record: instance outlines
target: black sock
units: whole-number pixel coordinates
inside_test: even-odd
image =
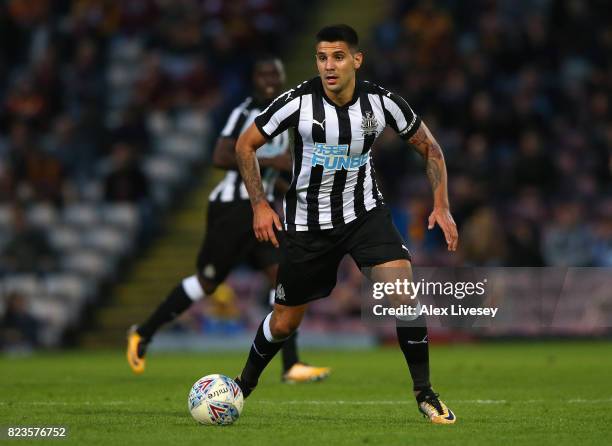
[[[150,339],[162,325],[173,320],[191,306],[194,302],[186,293],[181,282],[171,292],[167,297],[155,310],[144,323],[137,328],[137,332],[145,339]]]
[[[287,372],[293,365],[299,362],[299,359],[297,349],[297,330],[288,338],[285,341],[282,348],[282,353],[283,373]]]
[[[282,347],[285,341],[273,342],[269,342],[264,335],[263,329],[264,319],[258,329],[253,343],[251,347],[247,361],[243,370],[240,376],[246,387],[252,388],[256,386],[260,375],[275,355]]]
[[[408,322],[398,320],[396,330],[399,343],[406,360],[413,382],[413,389],[416,391],[424,390],[431,387],[429,376],[429,362],[428,339],[428,333],[424,316],[419,316],[416,320]]]

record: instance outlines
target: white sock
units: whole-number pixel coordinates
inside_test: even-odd
[[[272,315],[271,311],[266,317],[264,320],[263,325],[263,332],[265,337],[268,342],[273,343],[277,343],[285,340],[287,338],[278,339],[274,338],[271,332],[270,325],[270,320]]]
[[[196,302],[202,299],[206,295],[196,275],[192,275],[182,280],[182,286],[185,292],[190,299]]]

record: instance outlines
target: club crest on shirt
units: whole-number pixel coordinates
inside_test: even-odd
[[[285,301],[285,291],[283,285],[280,283],[279,283],[276,289],[276,296],[275,294],[276,300],[282,301]]]
[[[378,122],[372,111],[366,111],[362,118],[361,128],[364,136],[372,135],[376,135],[377,133]]]

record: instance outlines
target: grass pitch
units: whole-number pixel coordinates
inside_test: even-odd
[[[266,371],[258,388],[246,402],[241,418],[232,427],[200,426],[191,419],[187,409],[187,394],[193,382],[210,372],[235,376],[240,369],[246,354],[151,354],[145,375],[133,376],[125,362],[123,352],[78,352],[36,355],[28,358],[0,358],[0,424],[5,431],[8,425],[67,425],[70,437],[60,444],[116,445],[129,444],[166,445],[212,444],[235,445],[343,445],[470,444],[610,444],[612,437],[612,343],[526,343],[519,344],[484,344],[432,347],[432,378],[435,389],[456,413],[459,421],[453,426],[438,426],[427,423],[418,413],[410,391],[410,382],[400,350],[392,348],[361,352],[303,352],[303,360],[333,367],[333,375],[325,382],[300,385],[281,384],[278,358]],[[7,440],[5,436],[1,443],[32,444],[51,440]]]

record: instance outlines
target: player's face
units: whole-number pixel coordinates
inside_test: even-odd
[[[347,43],[342,41],[332,42],[321,41],[317,44],[316,53],[316,59],[318,71],[324,86],[326,90],[336,93],[336,94],[342,91],[350,85],[354,79],[356,70],[361,66],[363,56],[361,52],[351,51]]]
[[[284,68],[279,59],[274,61],[258,63],[253,74],[253,80],[256,92],[259,97],[269,100],[274,98],[280,94],[285,80],[285,75]]]

